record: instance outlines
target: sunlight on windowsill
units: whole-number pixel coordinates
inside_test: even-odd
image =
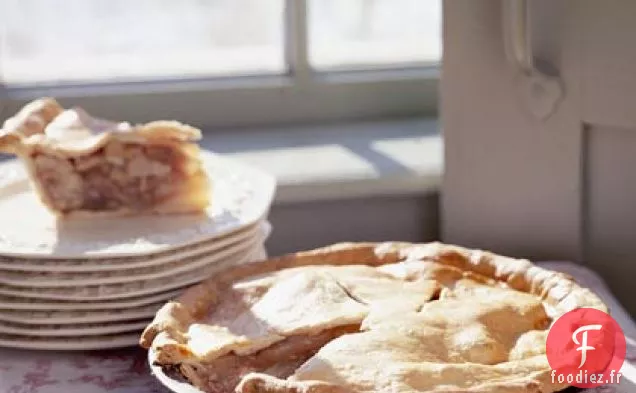
[[[211,132],[206,134],[202,143],[204,147],[222,154],[251,164],[270,172],[277,177],[279,184],[276,203],[287,203],[378,196],[422,195],[439,191],[443,166],[443,144],[436,119],[420,119],[313,126],[303,126],[269,129],[229,130],[225,132]]]

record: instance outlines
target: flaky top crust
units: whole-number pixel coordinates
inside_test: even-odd
[[[580,307],[594,308],[607,312],[607,307],[594,293],[578,285],[570,276],[538,267],[527,260],[511,258],[484,251],[437,243],[416,244],[391,242],[387,243],[343,243],[228,269],[187,290],[176,300],[167,304],[159,311],[154,320],[144,331],[140,340],[141,346],[152,349],[159,364],[178,364],[180,360],[194,355],[182,339],[189,326],[198,320],[216,304],[225,289],[241,279],[289,268],[316,265],[364,265],[377,266],[410,260],[434,262],[459,269],[467,273],[492,279],[505,284],[510,288],[538,296],[550,309],[553,320],[567,312]],[[283,380],[265,375],[246,375],[236,391],[247,392],[301,392],[323,393],[351,391],[346,387],[314,381]],[[533,392],[544,391],[550,384],[548,376],[549,370],[517,382],[493,382],[473,388],[455,390],[459,392]],[[550,386],[548,391],[556,391],[566,386]]]
[[[134,126],[124,122],[119,123],[92,117],[80,108],[65,110],[54,98],[41,98],[27,104],[14,116],[6,120],[0,132],[0,151],[12,154],[26,155],[34,151],[71,157],[90,154],[98,150],[112,140],[124,142],[185,142],[196,141],[201,138],[200,130],[176,121],[155,121]]]

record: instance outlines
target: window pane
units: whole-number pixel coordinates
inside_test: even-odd
[[[310,63],[317,69],[387,67],[412,63],[438,63],[441,57],[441,0],[309,0],[308,6],[310,43],[309,48]]]
[[[282,51],[283,17],[283,0],[0,0],[0,75],[6,83],[75,81],[84,80],[141,79],[265,73],[279,73],[285,70]]]

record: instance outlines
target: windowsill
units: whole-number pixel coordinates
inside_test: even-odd
[[[202,143],[203,147],[256,166],[275,175],[279,181],[275,204],[281,204],[381,196],[409,196],[430,194],[439,191],[443,166],[443,144],[436,119],[414,119],[379,122],[286,127],[282,128],[247,129],[211,132],[206,134]]]
[[[418,118],[414,119],[377,122],[265,128],[238,129],[205,133],[201,144],[205,148],[228,157],[237,159],[260,168],[274,175],[278,181],[275,204],[283,204],[387,196],[410,196],[425,195],[439,191],[443,167],[443,144],[436,118]],[[10,157],[0,156],[0,161]]]

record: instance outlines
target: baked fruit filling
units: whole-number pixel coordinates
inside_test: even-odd
[[[93,211],[117,211],[125,208],[137,211],[149,210],[179,196],[180,192],[185,194],[192,189],[196,190],[206,184],[197,184],[198,179],[193,179],[187,165],[189,160],[188,151],[165,143],[149,144],[131,143],[114,140],[90,154],[67,157],[51,154],[47,152],[35,152],[29,157],[33,162],[35,178],[48,201],[54,210],[65,213],[78,210]]]
[[[35,188],[42,202],[55,213],[61,215],[117,215],[149,212],[170,213],[203,211],[209,204],[209,183],[200,159],[199,148],[194,142],[200,138],[200,130],[173,121],[160,121],[133,126],[127,123],[116,123],[91,117],[81,109],[64,110],[54,99],[41,99],[28,104],[14,117],[6,121],[0,134],[0,151],[16,154],[25,162]]]
[[[528,262],[436,243],[417,245],[391,244],[349,244],[303,253],[230,269],[189,290],[178,299],[165,305],[142,335],[141,345],[151,349],[156,363],[205,392],[509,392],[552,392],[566,386],[552,381],[544,347],[549,326],[556,317],[576,307],[606,308],[594,294],[578,286],[564,275],[539,268]]]
[[[254,373],[267,375],[276,378],[285,379],[290,376],[309,359],[313,357],[321,348],[340,336],[359,331],[359,325],[345,325],[345,326],[328,329],[315,334],[298,335],[290,336],[263,349],[245,356],[237,356],[233,353],[221,356],[215,359],[203,362],[184,362],[178,365],[176,376],[180,375],[197,387],[207,392],[233,392],[246,375]]]

